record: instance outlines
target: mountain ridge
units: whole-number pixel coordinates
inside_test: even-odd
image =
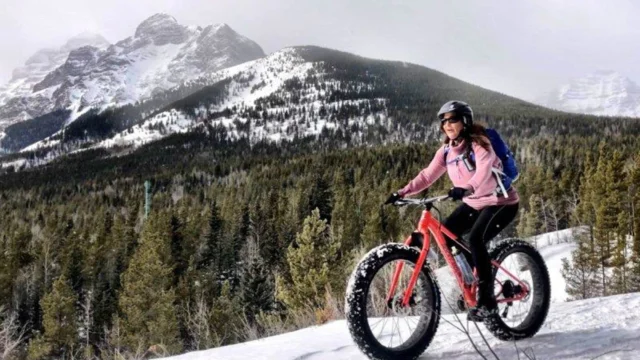
[[[44,69],[45,75],[37,77],[17,91],[15,86],[6,86],[0,97],[2,101],[0,108],[0,131],[12,124],[46,114],[57,109],[68,109],[72,111],[70,122],[91,108],[105,108],[111,106],[119,106],[143,100],[161,92],[201,77],[210,72],[265,56],[262,48],[256,43],[237,33],[227,25],[210,25],[205,28],[181,25],[168,14],[156,14],[143,21],[137,28],[135,34],[105,48],[76,42],[76,47],[70,50],[62,63],[58,62]]]
[[[609,70],[597,70],[582,77],[576,78],[539,98],[538,103],[551,108],[563,111],[604,116],[615,116],[640,117],[640,87],[631,79],[615,71]]]

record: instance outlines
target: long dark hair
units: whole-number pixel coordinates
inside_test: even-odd
[[[468,127],[464,127],[461,132],[460,136],[464,139],[468,150],[470,150],[473,142],[478,144],[488,151],[491,145],[488,136],[486,132],[486,127],[482,124],[475,123]],[[451,141],[446,134],[443,143],[449,145]],[[444,122],[441,126],[441,129],[444,133]]]

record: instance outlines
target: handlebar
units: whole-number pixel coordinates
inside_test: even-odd
[[[394,206],[399,206],[416,205],[426,207],[430,207],[434,203],[443,201],[449,199],[449,195],[443,195],[437,197],[418,199],[400,199],[393,203]]]

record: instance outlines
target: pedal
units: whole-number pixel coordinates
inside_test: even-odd
[[[507,303],[507,305],[504,310],[502,314],[501,313],[502,318],[507,318],[508,315],[508,311],[509,309],[512,305],[512,303]]]
[[[466,303],[464,300],[462,295],[460,295],[457,300],[456,302],[457,306],[460,311],[466,311],[467,309]]]

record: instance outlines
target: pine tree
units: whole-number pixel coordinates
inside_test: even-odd
[[[273,281],[273,275],[267,270],[262,261],[257,254],[250,258],[245,266],[244,276],[242,280],[241,289],[241,296],[245,314],[250,322],[255,321],[255,316],[261,312],[268,312],[273,309],[274,301],[275,289]]]
[[[636,155],[634,166],[629,174],[629,211],[628,218],[630,225],[632,240],[632,252],[629,279],[629,291],[640,291],[640,155]]]
[[[186,270],[188,265],[187,255],[184,250],[183,224],[176,215],[172,215],[170,220],[171,234],[171,249],[172,261],[175,265],[173,276],[173,285],[175,286],[178,284],[179,280]]]
[[[602,143],[599,149],[599,155],[598,164],[593,179],[598,186],[594,186],[590,196],[595,206],[595,229],[594,233],[595,243],[595,253],[598,254],[600,270],[602,277],[602,282],[603,294],[607,295],[611,293],[609,276],[607,276],[606,269],[611,266],[611,262],[613,253],[612,244],[612,240],[616,239],[618,227],[619,227],[618,221],[619,205],[617,201],[618,196],[617,192],[611,190],[617,188],[614,184],[617,181],[611,177],[622,177],[621,172],[616,174],[614,170],[617,166],[612,165],[613,160],[611,154]],[[615,158],[619,158],[619,153],[616,152]],[[611,195],[608,191],[612,191]]]
[[[278,192],[271,190],[267,196],[268,205],[263,206],[259,204],[256,205],[255,216],[254,235],[259,247],[260,255],[264,260],[267,268],[275,268],[277,269],[281,267],[281,261],[284,252],[280,242],[280,238],[278,232],[277,223],[279,211],[278,206],[280,202]]]
[[[219,273],[221,273],[223,269],[222,259],[223,245],[223,222],[217,205],[214,200],[211,205],[208,223],[208,230],[206,234],[206,250],[203,259],[206,267],[213,268]]]
[[[607,193],[606,200],[611,204],[608,211],[611,217],[610,224],[614,242],[612,250],[612,257],[611,264],[614,268],[612,280],[612,293],[626,293],[628,287],[627,240],[627,235],[629,235],[628,216],[624,205],[626,202],[628,188],[626,182],[626,177],[624,173],[624,160],[619,150],[615,150],[606,167],[608,180],[605,185]]]
[[[310,180],[310,185],[308,188],[304,188],[302,193],[306,196],[306,201],[301,203],[303,206],[300,213],[301,216],[308,216],[315,208],[319,209],[321,218],[326,219],[329,224],[331,222],[332,202],[332,194],[328,182],[324,179],[323,172],[319,169],[314,169],[312,172],[312,177]]]
[[[31,233],[26,229],[22,229],[16,231],[0,243],[3,245],[0,249],[4,259],[0,263],[0,299],[12,299],[14,292],[15,280],[19,271],[33,260],[33,256],[29,253],[29,249],[28,245],[31,239]]]
[[[348,209],[347,208],[347,203],[349,196],[349,192],[342,172],[338,171],[334,177],[333,183],[334,199],[331,217],[332,221],[330,224],[333,236],[340,241],[344,245],[340,252],[349,251],[346,248],[350,247],[351,243],[349,241],[344,235]]]
[[[529,199],[529,209],[521,212],[520,222],[518,228],[518,235],[524,238],[531,237],[536,247],[538,247],[536,235],[540,234],[542,230],[543,224],[541,217],[542,199],[537,195],[531,195]]]
[[[296,237],[296,242],[297,247],[292,244],[288,248],[286,256],[290,271],[292,283],[288,284],[279,276],[277,283],[277,296],[288,306],[293,309],[300,309],[310,306],[315,309],[322,308],[324,304],[325,287],[330,284],[332,270],[331,265],[336,256],[338,247],[330,237],[326,220],[321,220],[319,210],[315,209],[304,221],[303,229]]]
[[[142,230],[140,244],[135,252],[127,270],[122,276],[123,289],[119,299],[119,306],[122,317],[120,324],[124,337],[124,344],[134,353],[139,349],[144,350],[150,346],[155,345],[165,346],[170,353],[177,353],[182,347],[179,341],[178,326],[174,305],[176,299],[172,285],[173,268],[170,263],[171,253],[169,244],[171,237],[170,221],[166,215],[151,214],[147,219]]]
[[[215,299],[211,308],[211,313],[209,321],[213,333],[217,339],[218,346],[232,344],[238,342],[237,334],[237,330],[240,325],[241,308],[237,298],[231,292],[231,285],[227,282],[223,282],[220,295]]]
[[[365,226],[361,237],[363,245],[366,249],[370,249],[383,243],[388,242],[385,236],[382,226],[382,215],[381,217],[382,210],[379,206],[371,208],[368,217],[367,215]]]
[[[562,275],[566,282],[566,291],[571,300],[575,300],[584,299],[601,296],[601,283],[600,274],[596,263],[593,256],[588,233],[580,233],[573,237],[578,247],[572,253],[572,258],[570,262],[567,258],[562,260]]]
[[[43,314],[43,319],[44,335],[42,339],[33,343],[30,350],[31,358],[36,354],[63,357],[73,354],[74,350],[77,346],[78,336],[76,322],[75,306],[77,299],[65,276],[60,276],[53,284],[52,290],[42,298],[41,303]]]
[[[228,259],[229,266],[232,272],[232,278],[234,282],[234,285],[237,284],[238,276],[238,271],[241,261],[246,262],[246,259],[241,259],[240,255],[242,250],[246,245],[250,237],[251,221],[248,204],[245,204],[242,208],[238,217],[235,223],[235,228],[233,234],[233,240],[230,244],[229,252],[229,261]]]

